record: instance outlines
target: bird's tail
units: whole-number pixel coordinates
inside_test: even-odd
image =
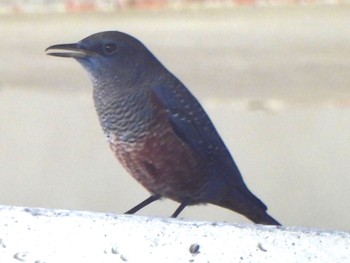
[[[252,221],[257,224],[272,225],[281,226],[281,224],[272,217],[265,211],[258,213],[252,216],[246,215],[246,217],[250,219]]]
[[[245,194],[241,195],[235,195],[235,198],[226,198],[215,204],[220,206],[231,210],[241,214],[248,218],[253,222],[257,224],[271,225],[275,225],[280,226],[281,224],[267,213],[267,207],[259,199],[249,192],[245,192]],[[239,196],[241,198],[236,198]]]

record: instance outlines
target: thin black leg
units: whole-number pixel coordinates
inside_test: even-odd
[[[135,213],[144,207],[153,202],[160,199],[162,197],[158,195],[153,195],[151,196],[134,207],[126,212],[124,213],[127,214],[133,214]]]
[[[171,216],[172,218],[176,218],[184,209],[188,204],[190,202],[187,200],[183,202],[180,204],[180,205]]]

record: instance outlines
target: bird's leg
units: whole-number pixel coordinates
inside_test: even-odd
[[[180,204],[180,205],[171,216],[172,218],[176,218],[184,209],[189,203],[189,200],[185,200],[185,201]]]
[[[160,199],[162,197],[159,195],[151,195],[151,196],[134,207],[123,214],[133,214],[135,213],[144,207],[153,202]]]

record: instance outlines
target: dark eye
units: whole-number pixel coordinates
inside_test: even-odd
[[[109,55],[113,55],[115,52],[116,54],[117,48],[116,44],[112,43],[106,43],[105,45],[104,43],[103,50],[104,54]]]

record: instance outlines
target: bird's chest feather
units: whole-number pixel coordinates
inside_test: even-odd
[[[201,161],[195,153],[183,142],[178,138],[167,121],[160,118],[156,124],[151,128],[145,136],[132,142],[121,140],[121,136],[116,136],[110,139],[110,145],[112,150],[123,165],[132,175],[137,180],[147,189],[151,192],[157,194],[179,201],[193,195],[197,191],[202,188],[205,175],[206,164]]]
[[[105,89],[98,88],[94,88],[94,102],[101,126],[109,141],[134,142],[137,138],[144,137],[145,135],[153,124],[154,109],[148,98],[147,93],[139,92],[128,92],[104,88]]]

